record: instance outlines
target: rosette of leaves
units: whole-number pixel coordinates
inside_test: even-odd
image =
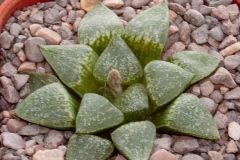
[[[217,68],[220,61],[216,58],[204,53],[189,51],[177,53],[170,57],[167,62],[158,60],[162,52],[167,36],[169,26],[167,3],[163,2],[135,16],[124,29],[120,20],[112,11],[100,3],[96,5],[94,9],[86,14],[82,20],[78,30],[79,44],[63,46],[56,45],[40,46],[40,51],[56,73],[56,77],[46,74],[29,73],[29,79],[31,94],[19,104],[15,112],[17,116],[27,121],[48,127],[62,130],[71,129],[76,131],[69,141],[66,158],[70,160],[95,159],[104,160],[111,156],[115,148],[129,160],[147,160],[151,152],[156,133],[183,134],[208,139],[218,139],[219,135],[215,124],[209,112],[201,101],[196,97],[190,94],[182,94],[185,90],[193,84],[212,73]],[[146,120],[149,116],[153,118],[152,122]]]

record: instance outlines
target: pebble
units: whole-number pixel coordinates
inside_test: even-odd
[[[0,46],[5,49],[10,49],[10,48],[12,45],[14,40],[14,36],[9,34],[9,32],[5,31],[1,33],[0,36]]]
[[[234,20],[232,23],[228,18],[227,20],[223,20],[222,23],[222,29],[223,33],[225,33],[227,35],[238,35],[239,33],[239,22],[238,20]]]
[[[40,129],[39,125],[28,123],[28,125],[21,128],[18,133],[19,135],[30,136],[38,135],[40,131]]]
[[[15,37],[17,37],[20,33],[22,29],[22,28],[19,24],[15,23],[11,23],[13,24],[10,26],[10,34],[14,36]]]
[[[1,67],[0,71],[0,75],[3,76],[10,77],[13,75],[11,74],[16,74],[17,73],[17,69],[9,62],[7,63],[6,63]]]
[[[68,1],[66,0],[55,0],[56,3],[62,7],[66,7],[68,3]]]
[[[64,137],[62,132],[54,130],[51,130],[48,134],[46,138],[45,139],[44,143],[44,147],[48,149],[53,149],[57,148],[58,145],[63,141]]]
[[[214,116],[215,117],[213,117],[218,129],[225,129],[227,127],[228,123],[228,117],[220,112],[218,111],[217,111]]]
[[[199,12],[203,15],[207,15],[211,13],[212,7],[207,6],[205,5],[201,5],[199,8]]]
[[[208,26],[210,30],[211,29],[217,26],[218,25],[220,25],[220,22],[215,18],[207,15],[206,17],[205,15],[205,22]],[[221,26],[220,27],[221,29]]]
[[[211,160],[224,160],[222,155],[221,154],[221,153],[214,151],[210,151],[209,150],[208,155],[210,159]]]
[[[229,137],[230,137],[235,140],[238,141],[240,138],[240,125],[236,122],[231,122],[230,124],[229,122],[228,129],[228,133]]]
[[[27,59],[33,62],[41,62],[45,59],[44,58],[38,48],[38,45],[46,45],[46,43],[44,39],[39,37],[30,37],[30,39],[29,37],[25,43],[25,49],[24,53],[25,53]]]
[[[227,6],[232,3],[232,0],[220,0],[216,1],[210,1],[209,6],[214,7],[218,7],[216,6],[222,5]]]
[[[218,48],[218,49],[222,49],[226,48],[226,47],[231,45],[237,42],[236,36],[235,38],[233,35],[230,35],[225,38],[223,40],[220,44]]]
[[[178,153],[182,154],[186,153],[191,152],[197,149],[199,146],[197,139],[193,138],[194,137],[183,136],[179,136],[176,140],[173,146],[173,150]]]
[[[53,30],[57,32],[61,37],[62,40],[70,40],[73,34],[69,28],[64,26],[59,26],[61,27],[57,26],[53,26]]]
[[[17,103],[20,99],[20,97],[18,91],[15,89],[16,88],[10,85],[5,85],[1,92],[1,93],[6,101],[10,103]]]
[[[184,21],[180,24],[179,29],[179,33],[181,36],[180,35],[180,40],[184,42],[189,40],[191,32],[191,30],[187,22],[185,21]]]
[[[194,42],[198,44],[202,44],[207,43],[208,39],[208,26],[205,24],[195,30],[191,33],[191,36]]]
[[[223,56],[227,56],[231,55],[240,50],[240,42],[237,42],[233,44],[220,51],[220,52]]]
[[[238,149],[236,143],[235,144],[234,140],[230,140],[228,144],[227,145],[226,152],[229,153],[234,153],[238,152]]]
[[[0,82],[2,86],[3,87],[8,85],[13,86],[14,86],[13,81],[12,83],[11,79],[7,78],[6,76],[2,76],[1,78],[0,76]]]
[[[161,149],[157,151],[150,156],[149,160],[177,160],[177,157],[171,153],[165,150],[165,149]]]
[[[200,6],[204,4],[204,1],[202,0],[193,1],[195,0],[191,1],[191,5],[192,9],[199,11],[200,7]]]
[[[60,23],[61,19],[61,16],[58,10],[49,8],[50,9],[47,9],[44,13],[44,21],[49,24],[55,24]]]
[[[225,86],[226,87],[231,88],[235,88],[237,85],[233,79],[229,71],[222,67],[221,67],[214,73],[215,74],[209,77],[211,78],[209,78],[212,83],[215,84],[221,84]]]
[[[81,8],[87,12],[89,12],[92,8],[93,10],[93,8],[95,5],[96,4],[100,1],[98,0],[82,0],[80,1],[81,7]]]
[[[29,21],[32,23],[36,23],[40,24],[44,23],[44,13],[45,12],[41,11],[35,14],[31,14],[29,17]]]
[[[218,25],[216,26],[209,31],[209,35],[213,38],[218,41],[222,41],[225,37],[225,35],[222,30],[220,25]]]
[[[224,94],[224,99],[240,99],[240,87],[237,87],[233,89],[232,90],[227,92],[227,93]]]
[[[233,154],[224,153],[223,156],[224,160],[235,160],[235,155]]]
[[[22,61],[20,62],[25,62],[26,60],[27,59],[25,54],[23,50],[20,50],[17,54],[18,58]]]
[[[184,19],[189,23],[199,27],[201,26],[205,23],[205,19],[203,15],[198,11],[193,9],[189,9],[184,15]]]
[[[224,20],[229,19],[229,13],[227,7],[226,7],[222,5],[218,6],[217,7],[212,9],[211,12],[211,16],[218,19],[219,20]]]
[[[169,3],[168,5],[169,9],[170,9],[176,13],[180,15],[184,15],[186,13],[186,9],[181,5],[177,3]]]
[[[162,56],[162,60],[166,60],[172,55],[175,53],[185,50],[186,46],[181,42],[177,42],[173,44]]]
[[[150,0],[132,0],[131,6],[134,8],[140,8],[150,2]]]
[[[23,48],[24,44],[22,43],[15,43],[13,46],[13,53],[17,53],[18,52]]]
[[[191,2],[191,0],[173,0],[173,2],[177,3],[185,7],[187,3],[190,4]]]
[[[39,29],[36,33],[36,36],[39,37],[43,38],[46,42],[47,45],[56,45],[60,44],[60,43],[62,39],[60,35],[58,33],[51,30],[47,28],[43,28]]]
[[[237,5],[238,4],[230,4],[232,5],[228,5],[227,8],[229,15],[230,20],[232,21],[236,19],[238,17],[239,13],[239,9]]]
[[[169,136],[165,135],[167,136],[161,138],[157,138],[154,142],[153,153],[161,149],[170,150],[171,148],[172,143],[173,145],[173,138]]]
[[[33,160],[64,160],[64,155],[62,151],[57,149],[52,149],[54,150],[43,150],[45,151],[40,150],[36,152],[33,156]]]
[[[237,68],[240,64],[240,55],[229,55],[231,56],[226,56],[223,62],[224,62],[224,64],[225,68],[229,70],[233,70]]]
[[[13,74],[11,78],[13,82],[16,89],[19,90],[26,84],[29,78],[29,75],[23,74]]]
[[[195,44],[197,43],[192,43],[190,44],[189,44],[187,49],[191,51],[197,51],[205,53],[208,53],[208,49],[202,46]]]
[[[27,125],[27,122],[23,121],[20,121],[16,119],[9,119],[6,125],[7,125],[7,128],[9,132],[16,133],[23,127]]]
[[[103,0],[103,2],[102,3],[106,6],[113,9],[117,9],[123,6],[124,4],[123,0]]]
[[[15,133],[5,132],[4,131],[1,135],[2,140],[2,144],[6,147],[10,148],[14,150],[22,149],[25,148],[25,142],[22,138],[22,137]]]
[[[36,33],[39,29],[44,28],[39,24],[31,24],[29,27],[31,35],[35,37],[36,35]]]
[[[201,97],[200,99],[205,105],[209,111],[212,115],[216,112],[217,108],[217,104],[211,99],[207,97]]]
[[[129,21],[135,16],[136,16],[137,13],[136,12],[134,8],[130,7],[126,7],[123,13],[123,19],[128,22]]]
[[[212,93],[214,89],[214,85],[209,81],[206,81],[200,84],[200,89],[203,96],[208,96]]]
[[[184,156],[183,156],[182,160],[205,160],[203,158],[196,154],[188,154]]]

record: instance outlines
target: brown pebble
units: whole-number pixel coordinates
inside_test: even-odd
[[[100,1],[98,0],[82,0],[80,1],[81,5],[81,8],[84,10],[88,12],[92,9],[93,9],[95,5]]]
[[[31,62],[27,61],[23,63],[19,66],[18,71],[18,72],[22,73],[20,72],[35,72],[37,70],[36,65],[34,62]]]
[[[21,121],[14,119],[9,119],[6,125],[7,125],[7,128],[9,132],[16,133],[23,127],[27,125],[27,122],[23,121]]]

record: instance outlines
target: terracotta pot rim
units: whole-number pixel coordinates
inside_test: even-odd
[[[32,6],[30,5],[37,4],[39,2],[45,2],[54,1],[52,0],[5,0],[0,6],[0,30],[1,32],[3,28],[8,19],[16,10],[20,10],[25,7],[28,6]]]

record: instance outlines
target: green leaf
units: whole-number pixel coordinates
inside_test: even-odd
[[[219,134],[215,123],[210,113],[206,107],[199,99],[199,98],[191,94],[185,93],[183,93],[171,104],[153,118],[153,122],[155,125],[159,133],[178,134],[193,136],[206,139],[219,139]]]
[[[99,3],[95,5],[95,6],[91,11],[87,13],[81,21],[81,22],[78,29],[78,42],[81,44],[85,44],[90,46],[100,55],[106,47],[108,44],[111,38],[114,34],[121,34],[124,30],[123,26],[121,21],[116,14],[101,3]]]
[[[134,54],[124,41],[122,39],[119,35],[115,35],[111,40],[107,47],[97,61],[94,67],[93,75],[97,82],[102,85],[106,84],[107,78],[108,73],[113,69],[116,69],[121,74],[122,80],[122,85],[128,85],[141,81],[143,74],[142,68],[139,62]]]
[[[15,113],[17,116],[27,121],[38,124],[44,126],[57,129],[71,129],[75,127],[75,119],[76,115],[79,105],[79,101],[69,92],[67,90],[62,84],[58,83],[54,83],[47,85],[37,90],[31,94],[24,100],[20,103],[18,107],[16,108]]]
[[[151,8],[144,11],[143,11],[133,18],[126,27],[125,30],[125,34],[124,32],[123,38],[125,41],[135,54],[136,56],[139,60],[143,68],[147,63],[148,63],[153,60],[157,60],[159,59],[162,52],[168,35],[169,19],[169,14],[167,4],[163,2]]]
[[[117,97],[113,103],[113,105],[119,109],[124,115],[124,120],[125,124],[127,122],[140,120],[144,120],[146,116],[149,106],[147,93],[146,89],[144,85],[139,83],[136,83],[127,88],[124,92]]]
[[[44,73],[34,73],[28,72],[30,73],[25,73],[27,74],[31,77],[29,79],[30,91],[31,93],[40,88],[46,85],[53,83],[58,82],[60,83],[59,79],[56,77],[52,75]]]
[[[86,93],[90,93],[93,92],[99,88],[99,87],[95,82],[92,75],[93,71],[94,64],[95,64],[98,58],[98,56],[89,46],[83,45],[49,45],[47,46],[40,46],[39,48],[43,55],[54,70],[63,83],[70,88],[77,94],[81,97]]]
[[[132,160],[148,160],[149,157],[152,149],[156,134],[156,130],[154,125],[150,122],[148,121],[143,121],[139,122],[132,122],[121,126],[111,133],[111,138],[115,146],[127,159]]]
[[[195,51],[183,51],[174,54],[170,57],[169,57],[167,61],[171,62],[194,74],[195,76],[191,82],[190,85],[195,83],[200,80],[206,77],[212,73],[218,66],[220,62],[221,61],[217,58],[209,54]]]
[[[95,93],[104,97],[110,101],[112,103],[113,102],[115,98],[113,94],[112,95],[111,91],[109,87],[105,85],[105,86],[99,88]]]
[[[124,119],[124,117],[121,111],[114,106],[105,98],[99,95],[91,93],[88,93],[83,96],[79,111],[78,112],[76,120],[76,133],[94,133],[109,129],[122,123]]]
[[[161,108],[173,100],[184,91],[193,77],[192,73],[188,72],[176,65],[168,62],[163,61],[155,60],[146,65],[145,69],[144,70],[144,79],[148,93],[148,94],[153,105],[150,112],[152,113]]]
[[[74,134],[70,139],[68,144],[68,148],[66,156],[66,160],[106,160],[110,157],[114,150],[114,147],[110,141],[106,139],[101,138],[96,136],[90,135],[82,135]]]

